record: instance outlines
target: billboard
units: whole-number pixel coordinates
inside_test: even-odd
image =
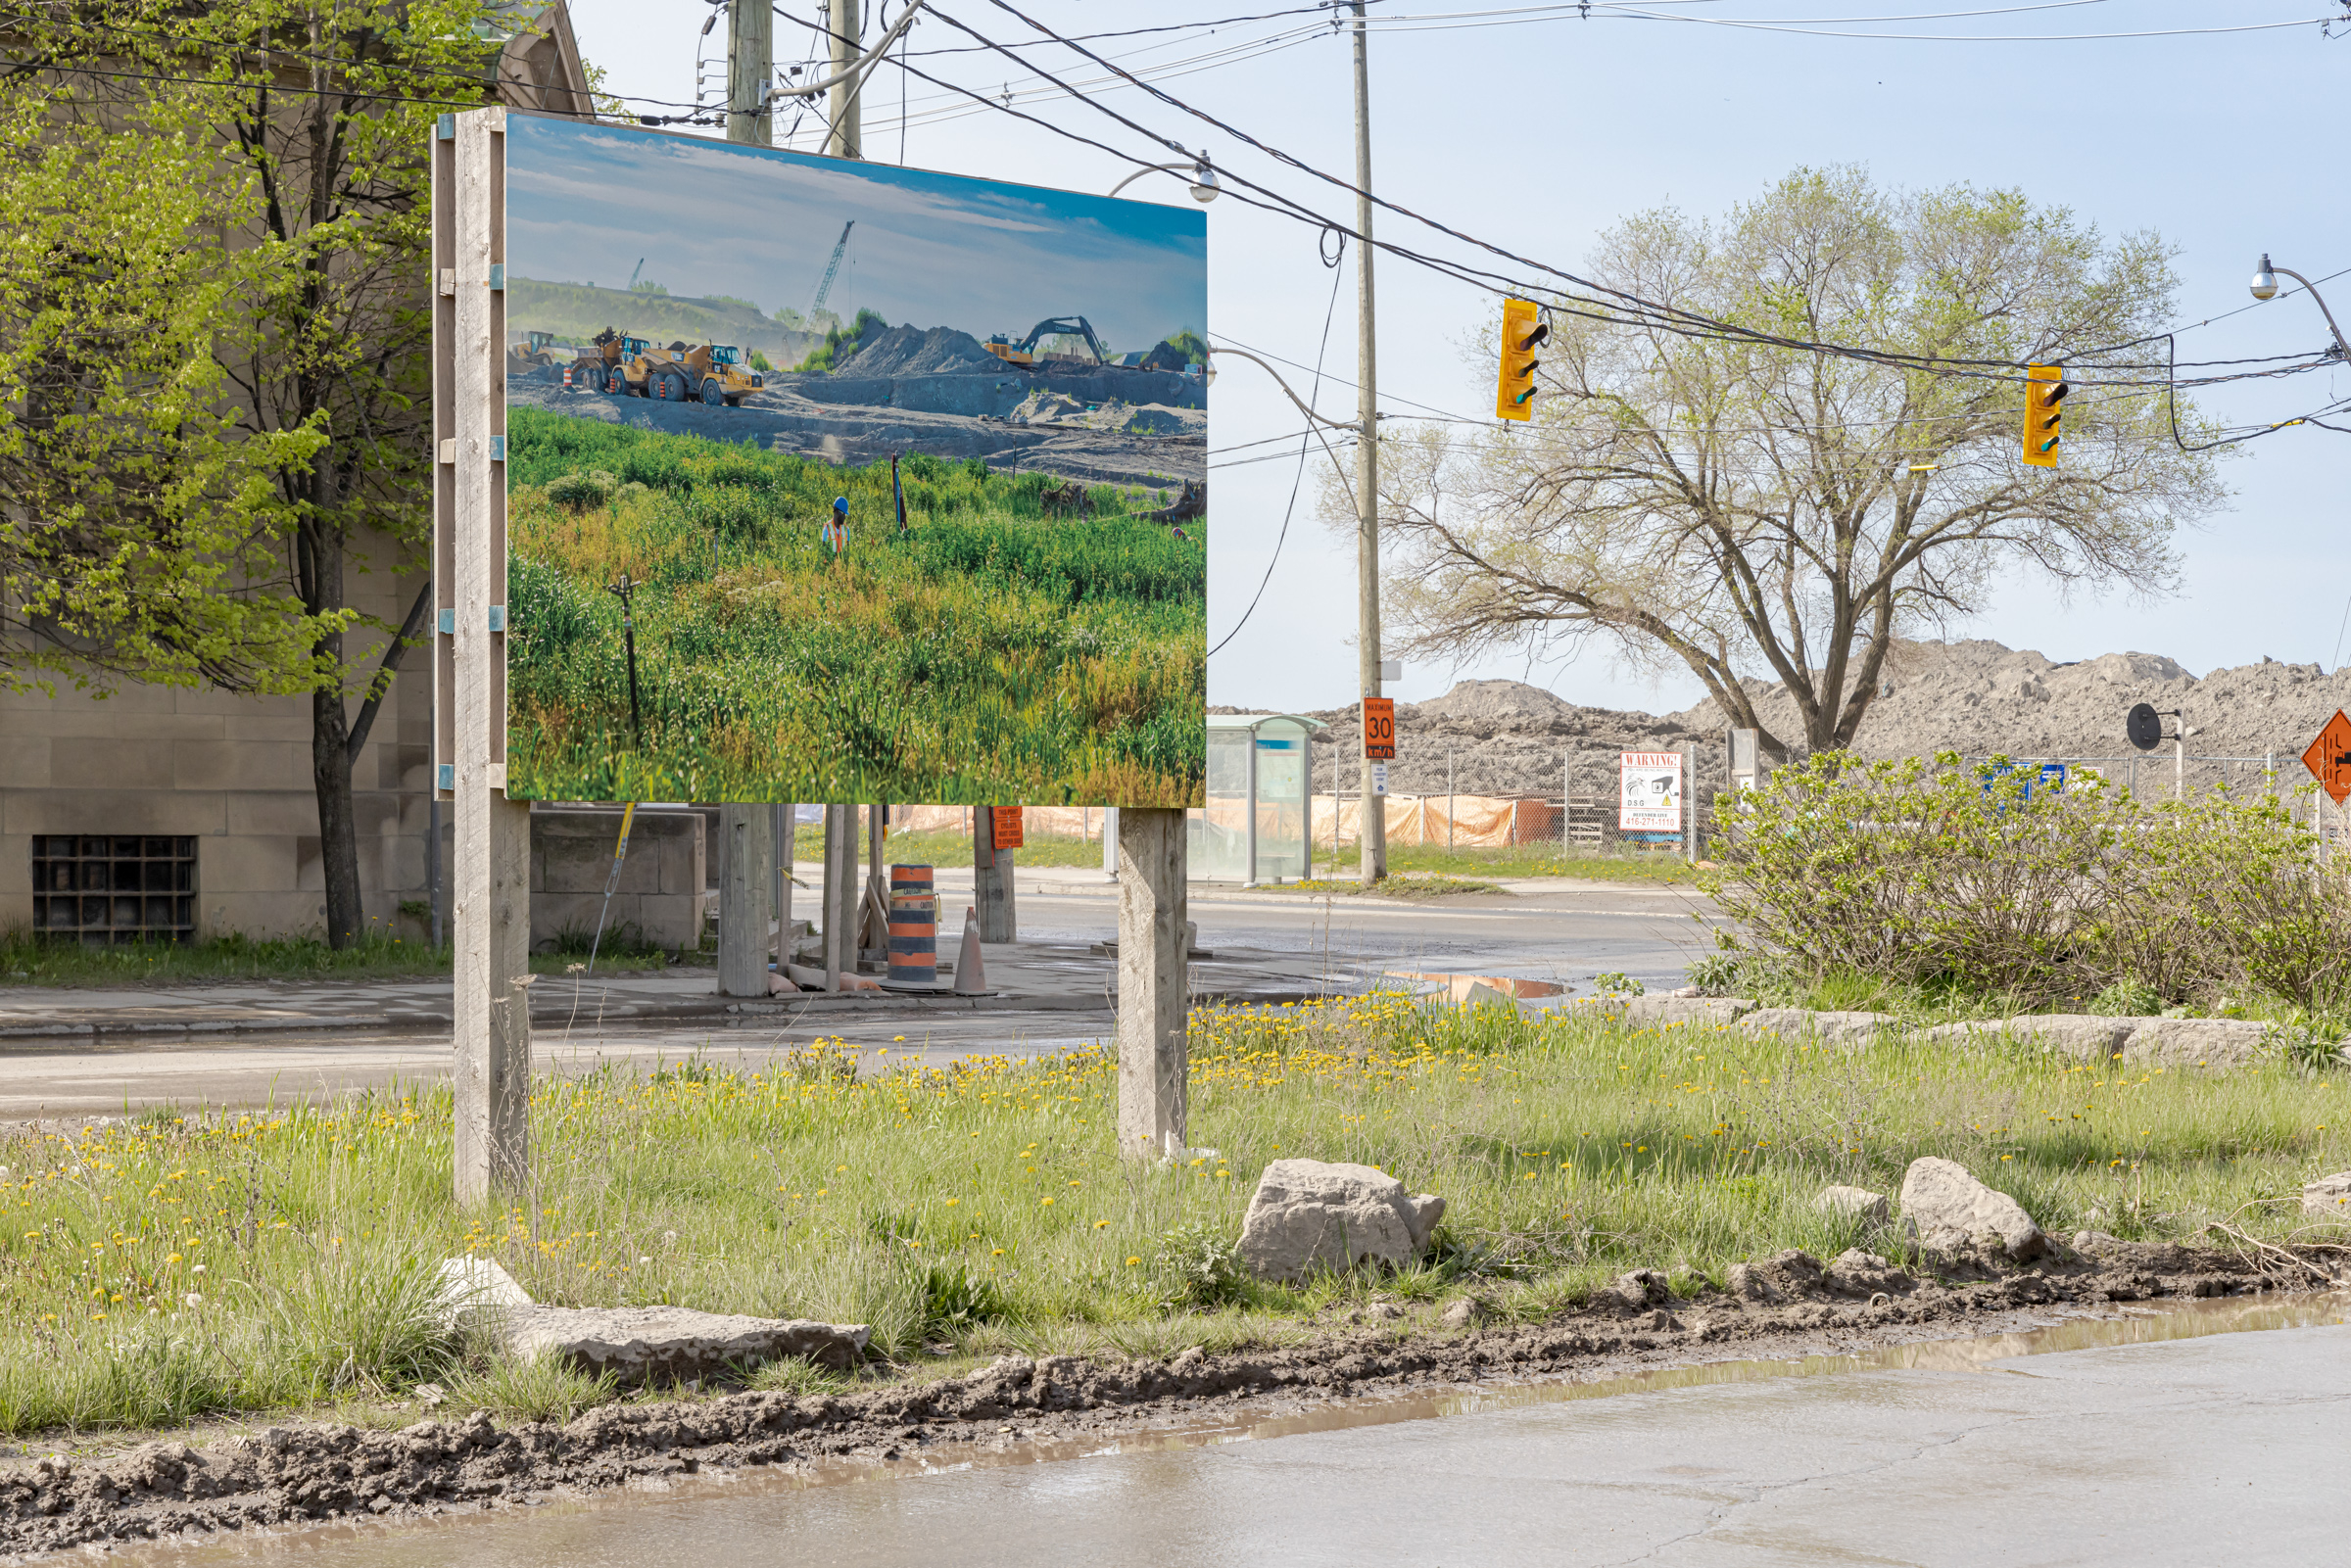
[[[875,801],[1176,806],[1202,803],[1205,763],[1206,231],[1202,212],[518,113],[505,133],[506,781],[509,797],[554,800]]]

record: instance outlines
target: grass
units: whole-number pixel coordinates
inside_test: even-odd
[[[1696,879],[1687,861],[1660,854],[1589,852],[1577,846],[1572,852],[1554,842],[1502,847],[1391,844],[1387,847],[1390,873],[1493,879],[1560,878],[1628,882],[1690,883]],[[1334,857],[1326,844],[1318,848],[1315,865],[1334,880],[1354,879],[1360,869],[1360,855],[1352,846],[1342,847]]]
[[[1096,1048],[1027,1064],[1000,1059],[841,1077],[838,1050],[810,1050],[744,1075],[694,1059],[647,1076],[614,1069],[535,1086],[530,1191],[506,1207],[466,1214],[448,1203],[452,1113],[447,1092],[393,1092],[213,1117],[160,1114],[72,1135],[19,1133],[0,1147],[0,1432],[137,1426],[389,1395],[435,1377],[488,1408],[559,1410],[601,1395],[549,1368],[508,1366],[450,1339],[418,1305],[429,1261],[456,1253],[498,1258],[540,1301],[579,1305],[683,1304],[715,1310],[868,1322],[879,1350],[902,1361],[944,1343],[947,1370],[1004,1351],[1143,1353],[1297,1340],[1320,1307],[1378,1289],[1425,1302],[1471,1287],[1505,1317],[1540,1318],[1632,1265],[1720,1282],[1732,1261],[1793,1246],[1825,1256],[1871,1237],[1812,1202],[1829,1181],[1891,1189],[1916,1155],[1951,1157],[2012,1194],[2054,1233],[2088,1224],[2126,1237],[2191,1238],[2216,1217],[2276,1240],[2300,1231],[2299,1185],[2351,1163],[2344,1076],[2265,1064],[2225,1076],[2076,1063],[2010,1048],[1971,1055],[1899,1042],[1849,1055],[1712,1028],[1622,1029],[1594,1010],[1430,1009],[1381,996],[1192,1018],[1191,1138],[1221,1152],[1167,1168],[1121,1159],[1115,1147],[1116,1060]],[[1331,1277],[1295,1289],[1237,1278],[1223,1259],[1264,1163],[1289,1155],[1373,1164],[1450,1202],[1436,1261],[1401,1275]],[[809,1368],[764,1372],[770,1387],[811,1382]]]
[[[253,938],[234,934],[183,944],[162,941],[94,946],[49,939],[23,928],[0,933],[0,985],[90,988],[216,982],[384,979],[450,974],[454,950],[378,929],[338,950],[319,937]],[[608,939],[596,960],[600,973],[659,969],[669,962],[658,950],[623,950]],[[557,974],[586,955],[588,942],[559,939],[557,953],[533,956],[533,972]]]
[[[886,860],[892,864],[930,864],[942,867],[971,867],[974,854],[971,834],[944,830],[916,832],[891,832],[887,837]],[[1084,868],[1100,870],[1103,849],[1098,839],[1092,840],[1031,834],[1014,854],[1014,863],[1021,868]],[[805,856],[814,851],[798,851]]]
[[[1309,894],[1370,895],[1406,899],[1429,898],[1464,894],[1502,893],[1506,890],[1494,881],[1441,875],[1394,874],[1367,886],[1360,879],[1306,879],[1283,884],[1281,890]]]
[[[737,443],[649,432],[520,407],[510,412],[509,778],[516,792],[547,799],[888,799],[985,804],[1197,804],[1205,772],[1205,558],[1203,543],[1128,514],[1161,502],[1158,492],[1096,488],[1090,517],[1047,516],[1044,474],[1004,475],[916,454],[901,463],[909,531],[895,532],[889,463],[848,468]],[[605,588],[625,574],[632,581],[642,741],[635,740],[621,601]],[[850,499],[853,546],[836,561],[817,533],[836,494]]]

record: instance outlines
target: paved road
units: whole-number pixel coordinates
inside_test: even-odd
[[[833,1485],[756,1478],[356,1538],[328,1534],[162,1553],[117,1552],[114,1561],[210,1564],[293,1556],[330,1568],[399,1568],[462,1561],[480,1568],[625,1568],[654,1562],[889,1568],[1083,1563],[1363,1568],[1367,1565],[1648,1564],[1665,1568],[1786,1568],[1790,1565],[2308,1564],[2345,1560],[2338,1474],[2351,1443],[2351,1336],[2339,1299],[2282,1309],[2230,1303],[2195,1326],[2208,1330],[2294,1319],[2328,1324],[2027,1354],[2029,1337],[1908,1348],[1880,1368],[1790,1377],[1784,1368],[1705,1367],[1619,1386],[1470,1392],[1406,1408],[1359,1403],[1281,1423],[1107,1443],[1061,1459],[1025,1447],[886,1477],[844,1469]]]
[[[167,992],[0,989],[0,1023],[31,1032],[45,1017],[98,1019],[95,1035],[78,1044],[34,1036],[0,1042],[0,1122],[41,1117],[110,1115],[160,1105],[237,1105],[448,1075],[447,985],[405,980],[374,985],[182,987]],[[1246,996],[1359,990],[1390,974],[1461,973],[1558,981],[1588,993],[1592,975],[1619,969],[1655,986],[1675,984],[1704,936],[1692,896],[1658,888],[1529,881],[1514,895],[1408,905],[1381,899],[1195,889],[1190,911],[1213,960],[1195,967],[1195,984]],[[648,1063],[702,1051],[732,1064],[753,1063],[823,1034],[942,1061],[962,1055],[1061,1049],[1109,1036],[1114,964],[1091,947],[1116,933],[1113,889],[1060,872],[1024,873],[1021,944],[986,950],[990,978],[1012,992],[994,1012],[912,1011],[813,1000],[744,1013],[718,1013],[709,972],[667,972],[585,994],[574,1013],[565,977],[548,975],[533,989],[535,1048],[541,1064],[567,1071],[611,1059]],[[110,1034],[107,1018],[136,1023]],[[182,1022],[215,1032],[175,1033]]]

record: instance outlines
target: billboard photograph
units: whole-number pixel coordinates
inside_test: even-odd
[[[1201,212],[558,119],[513,115],[506,123],[507,792],[544,800],[847,801],[1170,806],[1200,804],[1205,766],[1206,229]]]

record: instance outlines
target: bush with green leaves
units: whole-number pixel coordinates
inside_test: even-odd
[[[2097,996],[2100,1011],[2268,995],[2304,1010],[2351,1004],[2351,893],[2341,877],[2319,871],[2315,840],[2280,798],[2216,792],[2182,801],[2146,802],[2095,775],[2080,774],[2065,790],[2040,789],[2002,760],[1964,766],[1955,755],[1867,763],[1847,753],[1823,753],[1717,805],[1717,867],[1703,883],[1741,927],[1736,948],[1797,977],[1856,974],[1923,987],[2006,995],[2027,1006]]]
[[[1239,1260],[1237,1240],[1215,1224],[1195,1222],[1175,1227],[1161,1236],[1154,1258],[1154,1273],[1166,1293],[1169,1306],[1212,1309],[1236,1304],[1244,1297],[1248,1276]]]

